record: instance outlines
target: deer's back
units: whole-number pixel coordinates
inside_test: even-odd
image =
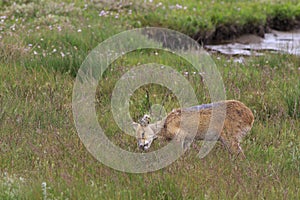
[[[181,127],[186,132],[190,132],[190,130],[194,130],[198,125],[197,133],[195,139],[204,139],[204,136],[208,129],[211,124],[210,130],[214,130],[217,132],[223,132],[220,134],[229,134],[231,138],[235,134],[241,134],[236,137],[242,137],[251,129],[254,119],[253,114],[249,108],[242,103],[238,101],[234,100],[228,100],[209,104],[205,104],[188,108],[182,109],[177,109],[168,114],[166,118],[162,132],[162,135],[167,138],[173,138],[178,132]],[[212,116],[216,117],[212,121],[217,123],[210,124]],[[223,126],[222,125],[223,118],[224,115],[225,119]],[[214,114],[212,115],[212,111]]]

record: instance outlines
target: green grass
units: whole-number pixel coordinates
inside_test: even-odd
[[[232,58],[216,54],[212,56],[224,80],[227,99],[238,99],[251,108],[255,116],[254,127],[242,144],[247,157],[246,161],[232,161],[221,144],[217,144],[209,155],[203,159],[196,158],[197,151],[192,149],[168,167],[155,172],[143,174],[129,174],[116,171],[105,166],[93,158],[82,144],[77,134],[72,114],[72,91],[76,73],[82,62],[91,50],[100,42],[121,31],[144,25],[156,25],[173,28],[191,35],[200,28],[210,31],[218,24],[235,22],[244,23],[250,20],[264,22],[282,9],[285,13],[276,17],[298,18],[299,4],[296,0],[279,4],[274,1],[260,4],[256,1],[213,1],[202,1],[202,4],[193,2],[187,4],[187,10],[173,10],[167,13],[160,8],[153,6],[158,2],[139,5],[135,3],[121,8],[116,4],[89,3],[86,10],[84,1],[79,0],[61,4],[57,1],[30,1],[21,0],[15,1],[19,7],[13,6],[10,1],[1,1],[0,16],[8,16],[0,25],[0,95],[0,199],[43,199],[42,183],[47,182],[47,199],[235,199],[298,199],[300,195],[300,137],[299,133],[300,127],[300,62],[299,57],[288,55],[267,53],[260,57],[246,57],[244,64],[238,64]],[[188,73],[187,79],[193,87],[200,103],[210,102],[209,93],[200,75],[194,73],[189,63],[167,52],[150,50],[139,50],[122,57],[114,62],[99,83],[96,98],[99,123],[104,127],[109,138],[117,145],[128,151],[138,152],[134,138],[122,133],[114,122],[110,109],[110,96],[116,82],[127,70],[144,63],[153,62],[171,66],[182,74]],[[155,85],[146,85],[136,91],[131,98],[130,112],[135,121],[148,112],[151,105],[164,103],[167,112],[178,106],[177,98],[165,88]],[[102,9],[114,13],[111,17],[98,16]],[[242,15],[234,16],[236,7],[241,7]],[[153,148],[160,148],[164,143],[155,142]],[[175,1],[162,1],[163,4],[176,5]],[[193,7],[199,8],[199,14],[192,14]],[[258,8],[261,12],[251,15],[252,10]],[[217,10],[213,12],[207,6],[212,6]],[[56,10],[48,5],[57,5]],[[119,18],[114,18],[119,11]],[[148,12],[144,7],[151,8]],[[132,15],[127,13],[132,9]]]
[[[249,0],[241,1],[230,0],[222,1],[190,1],[188,2],[176,0],[166,1],[168,0],[155,0],[150,5],[151,10],[147,9],[141,13],[137,12],[137,15],[133,15],[133,18],[138,20],[136,26],[151,26],[166,27],[172,29],[177,30],[205,43],[218,38],[219,31],[223,33],[223,37],[218,40],[229,39],[242,33],[259,33],[261,29],[263,29],[267,27],[286,30],[291,29],[294,22],[300,19],[300,6],[299,1],[247,1]]]

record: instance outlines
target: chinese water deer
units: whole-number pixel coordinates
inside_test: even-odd
[[[172,140],[175,136],[182,139],[182,145],[186,140],[189,141],[189,130],[196,130],[196,134],[193,135],[193,139],[198,140],[209,140],[209,137],[205,137],[208,130],[216,130],[215,137],[212,137],[211,140],[219,140],[228,150],[230,154],[237,156],[241,155],[242,158],[246,158],[240,145],[242,138],[251,130],[254,120],[254,116],[250,109],[241,102],[234,100],[226,100],[223,101],[180,109],[176,109],[171,112],[162,120],[152,124],[150,124],[150,116],[146,115],[140,120],[140,123],[133,123],[134,128],[136,131],[136,135],[138,142],[138,147],[144,150],[149,149],[154,139],[161,138],[168,140]],[[219,125],[215,123],[210,124],[211,118],[213,115],[218,117],[218,112],[221,108],[225,111],[223,116],[224,116]],[[186,124],[181,127],[181,123]],[[210,127],[208,126],[217,126],[215,127]]]

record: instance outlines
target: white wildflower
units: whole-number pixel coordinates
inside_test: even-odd
[[[176,8],[178,9],[182,9],[182,5],[178,4],[176,4]]]
[[[158,7],[162,6],[162,2],[160,2],[155,6]]]
[[[13,31],[15,31],[15,29],[16,25],[14,23],[11,27],[10,25],[10,29]]]
[[[104,10],[102,10],[99,14],[99,16],[105,16],[109,14],[109,12]]]
[[[25,179],[23,177],[19,177],[19,179],[21,182],[25,182]]]

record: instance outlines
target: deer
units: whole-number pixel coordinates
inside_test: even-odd
[[[148,150],[154,140],[158,138],[169,141],[175,138],[182,143],[182,148],[187,149],[193,140],[215,140],[220,141],[227,150],[231,156],[241,156],[242,160],[246,158],[244,153],[240,144],[242,140],[252,128],[254,121],[254,116],[251,110],[246,105],[239,101],[235,100],[225,100],[208,104],[204,104],[185,108],[174,109],[161,120],[154,123],[150,123],[151,117],[147,114],[138,122],[133,122],[133,127],[135,130],[138,148],[144,151]],[[205,136],[209,130],[215,133],[209,137]],[[209,124],[214,113],[215,123]],[[190,134],[194,130],[196,134]],[[223,121],[221,118],[222,113],[223,111]]]

